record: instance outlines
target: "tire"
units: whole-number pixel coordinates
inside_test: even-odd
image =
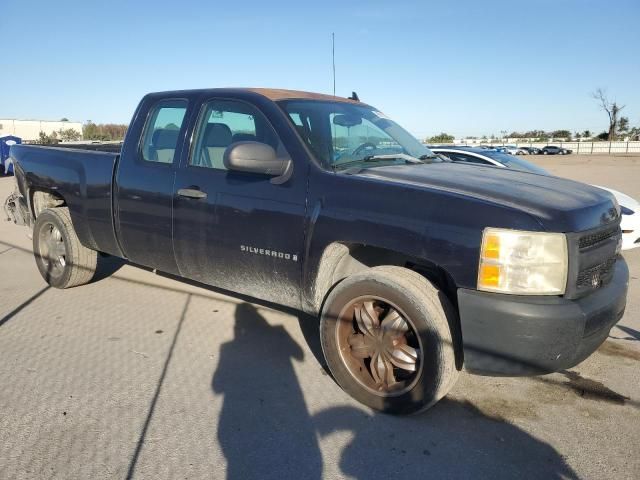
[[[338,284],[327,297],[322,310],[320,326],[321,343],[325,359],[334,378],[344,391],[360,402],[374,409],[390,414],[411,414],[426,410],[447,394],[456,381],[458,373],[451,324],[456,318],[456,313],[445,295],[419,274],[401,267],[383,266],[352,275]],[[371,329],[375,335],[369,336],[359,327],[367,311],[377,311],[378,328]],[[396,356],[389,355],[389,351],[404,353],[412,349],[415,355],[400,358],[417,358],[412,370],[398,367]],[[390,321],[394,309],[408,329],[395,328],[398,323]],[[371,366],[375,363],[384,367],[375,369]],[[371,305],[366,307],[371,298]]]
[[[42,276],[50,286],[62,289],[82,285],[91,281],[95,272],[97,264],[97,252],[87,248],[81,244],[73,227],[68,207],[59,207],[42,211],[38,216],[35,223],[33,233],[33,248],[36,264]]]

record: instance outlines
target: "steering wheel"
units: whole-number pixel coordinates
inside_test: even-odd
[[[353,150],[352,155],[353,156],[358,156],[363,150],[368,149],[377,149],[377,146],[371,142],[366,142],[364,143],[363,143]]]

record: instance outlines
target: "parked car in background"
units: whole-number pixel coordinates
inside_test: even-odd
[[[504,147],[504,152],[513,155],[525,155],[529,152],[519,147],[509,145]]]
[[[503,167],[545,175],[551,175],[548,171],[530,162],[505,153],[469,147],[437,147],[432,149],[433,152],[447,157],[454,162],[470,163],[498,167]],[[629,196],[616,190],[598,185],[593,185],[612,193],[620,206],[621,212],[622,250],[627,250],[640,247],[640,203]]]
[[[521,149],[527,152],[528,154],[533,155],[537,155],[542,153],[542,151],[540,148],[534,147],[518,147]]]
[[[640,202],[621,192],[604,186],[594,185],[610,192],[615,196],[621,208],[621,214],[622,248],[624,250],[640,247]]]
[[[435,153],[442,154],[455,162],[478,164],[488,166],[508,167],[513,169],[546,175],[550,175],[545,169],[512,155],[494,150],[482,149],[474,147],[432,147],[431,150]]]
[[[549,145],[544,147],[541,150],[542,154],[547,155],[552,155],[556,154],[560,155],[571,154],[573,150],[563,148],[556,146]]]

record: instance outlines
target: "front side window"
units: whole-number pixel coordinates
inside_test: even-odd
[[[252,141],[264,143],[272,146],[280,156],[283,152],[283,147],[273,129],[263,115],[253,106],[244,102],[232,100],[214,100],[205,104],[202,111],[189,164],[192,166],[226,170],[223,160],[225,150],[233,143],[244,141]]]
[[[160,102],[151,110],[143,136],[142,149],[142,158],[146,161],[167,164],[173,164],[180,134],[187,108],[187,100],[170,100]]]
[[[438,160],[432,152],[404,129],[381,113],[368,106],[341,102],[309,100],[290,100],[279,102],[303,140],[323,166],[336,170],[343,166],[378,161],[385,163],[405,163],[407,156],[417,159],[428,158]]]

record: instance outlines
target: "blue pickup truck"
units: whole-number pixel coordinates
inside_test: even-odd
[[[223,289],[318,315],[323,354],[336,381],[345,391],[366,405],[389,413],[413,413],[430,407],[448,392],[461,369],[485,375],[534,375],[575,366],[597,349],[624,312],[629,272],[620,252],[620,209],[612,195],[587,185],[560,178],[496,167],[489,176],[485,167],[448,162],[433,153],[380,111],[358,100],[294,91],[269,89],[208,89],[148,94],[138,104],[120,153],[19,145],[10,149],[18,186],[4,206],[12,220],[32,228],[35,262],[44,279],[53,287],[68,288],[91,281],[100,252]]]

